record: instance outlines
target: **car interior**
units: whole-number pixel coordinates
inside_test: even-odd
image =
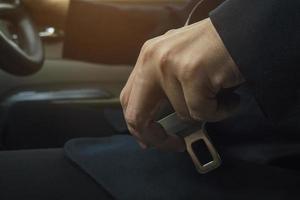
[[[46,1],[24,0],[22,1],[1,1],[1,31],[10,42],[18,45],[20,53],[32,49],[37,55],[19,55],[15,58],[5,59],[10,63],[2,63],[6,70],[0,72],[1,113],[1,149],[11,149],[46,148],[62,146],[69,138],[82,137],[99,137],[100,132],[106,135],[128,133],[119,102],[119,95],[133,67],[141,47],[146,40],[164,33],[168,30],[182,26],[187,16],[187,11],[191,6],[188,1],[113,1],[91,0],[86,1],[78,0],[52,0]],[[214,6],[215,2],[204,6],[199,14],[203,18],[207,15],[209,8]],[[27,64],[27,57],[32,57],[36,59]],[[9,75],[10,70],[17,73],[21,76]],[[24,64],[24,72],[17,67]],[[41,139],[45,142],[35,143]],[[3,55],[6,50],[1,50]],[[34,37],[23,39],[23,37]],[[15,139],[17,135],[19,139]]]
[[[119,95],[128,78],[138,56],[141,47],[146,40],[162,34],[169,30],[183,26],[195,1],[183,0],[50,0],[45,1],[27,0],[0,0],[0,62],[2,69],[0,73],[0,149],[7,150],[62,147],[70,138],[87,137],[101,137],[119,134],[128,134],[119,99]],[[269,154],[273,153],[259,147],[252,147],[258,151],[253,156],[253,160],[264,162],[281,167],[299,170],[300,166],[286,162],[291,159],[295,161],[299,160],[299,151],[300,147],[298,143],[288,142],[281,145],[281,150],[286,150],[270,160],[266,161],[258,155],[262,152]],[[199,20],[208,16],[209,11],[222,2],[221,0],[209,1],[199,8],[195,15],[195,20]],[[251,157],[247,146],[236,146],[232,151],[236,150],[237,154],[247,153]]]

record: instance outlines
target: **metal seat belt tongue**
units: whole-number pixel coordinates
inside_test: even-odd
[[[194,164],[198,173],[203,174],[207,173],[219,167],[221,163],[221,159],[217,151],[213,145],[209,137],[205,128],[205,122],[187,122],[183,121],[178,117],[176,113],[173,113],[157,122],[163,127],[167,134],[172,135],[176,135],[183,138],[185,142],[186,149]],[[212,160],[206,163],[202,163],[195,152],[192,145],[200,141],[203,141],[211,156]]]

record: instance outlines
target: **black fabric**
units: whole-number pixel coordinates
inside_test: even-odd
[[[284,170],[277,167],[236,160],[227,157],[223,155],[223,165],[218,169],[208,174],[202,175],[197,174],[192,163],[186,153],[163,153],[153,149],[144,151],[138,146],[133,138],[129,136],[114,136],[110,138],[94,139],[75,139],[67,143],[65,147],[66,153],[71,159],[77,163],[101,185],[111,193],[117,199],[127,200],[140,199],[147,200],[162,199],[183,200],[187,199],[192,200],[201,199],[205,200],[212,199],[228,199],[232,200],[237,199],[251,200],[256,199],[271,199],[275,200],[290,199],[295,199],[300,196],[299,189],[300,173],[288,170]]]
[[[275,128],[264,116],[257,105],[255,100],[249,93],[247,88],[240,88],[237,92],[242,97],[241,110],[237,115],[222,122],[208,124],[208,133],[219,152],[223,161],[222,167],[206,175],[198,175],[187,153],[163,153],[154,149],[142,150],[130,136],[117,136],[99,139],[77,139],[69,141],[65,146],[66,155],[107,190],[117,199],[127,200],[138,199],[148,200],[157,199],[170,199],[175,200],[184,199],[231,199],[246,199],[297,199],[300,195],[298,188],[300,177],[299,169],[297,164],[300,160],[300,137],[298,132],[290,132]]]
[[[103,109],[98,109],[81,106],[60,105],[47,102],[41,102],[35,101],[33,102],[25,102],[19,103],[11,107],[5,115],[1,115],[3,121],[0,122],[2,126],[0,132],[0,142],[5,150],[7,150],[49,148],[59,148],[63,147],[64,143],[70,139],[81,137],[102,137],[111,135],[117,133],[106,118]]]
[[[5,151],[0,151],[0,200],[18,200],[22,199],[27,200],[79,200],[87,199],[92,200],[112,200],[111,196],[102,188],[97,184],[87,175],[81,170],[74,165],[65,157],[62,149],[46,149],[42,150]]]
[[[292,115],[296,115],[299,123],[300,110],[299,108],[300,96],[299,98],[300,81],[299,77],[300,73],[300,28],[299,24],[300,20],[300,1],[264,0],[228,0],[209,14],[214,25],[228,50],[251,86],[256,97],[265,114],[276,123],[286,120]]]

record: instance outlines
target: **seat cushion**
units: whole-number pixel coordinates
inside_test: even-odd
[[[87,173],[106,189],[117,199],[139,200],[168,199],[177,200],[182,199],[186,200],[213,199],[250,199],[286,199],[298,196],[300,177],[298,161],[300,163],[300,141],[298,132],[281,131],[278,127],[272,127],[262,113],[247,89],[242,87],[238,92],[241,98],[240,112],[234,116],[222,122],[208,124],[208,133],[220,154],[223,162],[220,168],[205,175],[201,175],[197,173],[187,153],[165,153],[154,149],[142,150],[132,137],[123,135],[96,139],[89,138],[72,140],[65,144],[65,154],[72,162],[77,164],[83,171]]]
[[[298,184],[300,180],[300,174],[297,172],[266,165],[257,164],[250,162],[241,161],[234,159],[227,155],[222,155],[223,161],[223,165],[213,172],[203,175],[197,174],[191,161],[186,153],[164,153],[154,149],[143,150],[138,146],[133,138],[129,136],[115,136],[111,137],[96,139],[91,138],[70,140],[65,146],[65,150],[66,156],[94,179],[117,199],[131,200],[136,199],[150,200],[157,199],[170,199],[174,200],[185,199],[251,199],[286,199],[297,195],[298,191]]]

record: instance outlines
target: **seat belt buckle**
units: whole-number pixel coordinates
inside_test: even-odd
[[[173,113],[157,122],[163,127],[167,134],[172,135],[176,135],[183,138],[186,146],[186,150],[190,157],[198,173],[203,174],[207,173],[217,168],[221,165],[221,159],[218,153],[210,139],[206,130],[205,126],[206,122],[187,122],[183,121],[178,117],[176,113]],[[201,148],[197,148],[198,145]],[[204,149],[207,152],[203,152]]]
[[[197,171],[201,174],[204,174],[209,172],[217,168],[221,165],[221,159],[219,155],[219,154],[215,148],[206,132],[205,128],[203,128],[188,136],[184,137],[184,139],[186,146],[187,151],[193,162],[195,166]],[[193,145],[199,142],[203,141],[207,148],[209,152],[212,159],[209,161],[204,163],[202,162],[200,157],[196,155],[198,154],[196,152],[193,148]],[[200,155],[201,157],[201,151],[200,153],[199,151]]]

